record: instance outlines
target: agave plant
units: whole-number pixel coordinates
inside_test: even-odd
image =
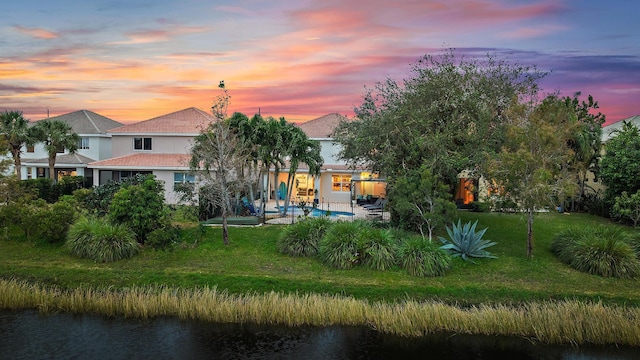
[[[485,249],[497,243],[487,240],[481,239],[488,228],[476,232],[477,220],[472,224],[469,222],[461,226],[460,219],[457,223],[452,223],[452,227],[446,227],[450,240],[446,239],[442,237],[438,237],[443,244],[440,248],[447,251],[455,257],[458,256],[465,260],[469,260],[469,257],[484,258],[497,258]]]

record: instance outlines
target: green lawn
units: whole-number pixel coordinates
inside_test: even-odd
[[[284,292],[338,294],[373,300],[397,301],[405,299],[438,299],[457,304],[500,303],[517,303],[534,300],[559,299],[592,299],[612,303],[640,306],[640,279],[626,280],[606,278],[580,273],[559,262],[548,250],[554,234],[567,227],[609,224],[608,220],[583,214],[564,215],[555,213],[541,214],[535,217],[534,259],[526,260],[526,221],[524,216],[517,214],[481,213],[460,212],[463,221],[479,219],[478,229],[489,228],[484,237],[499,243],[489,249],[498,259],[480,259],[473,263],[456,260],[452,269],[443,277],[421,278],[410,276],[402,270],[379,272],[364,269],[336,270],[326,267],[313,258],[294,258],[279,254],[276,249],[276,242],[282,226],[271,225],[247,228],[230,228],[231,245],[223,246],[220,228],[208,228],[204,237],[197,247],[185,246],[168,252],[146,249],[133,258],[113,263],[98,263],[73,257],[60,245],[46,245],[18,240],[0,240],[0,278],[26,280],[68,288],[84,287],[115,288],[150,285],[164,285],[172,287],[216,287],[234,293],[279,291]],[[193,243],[194,229],[183,232],[187,243]]]

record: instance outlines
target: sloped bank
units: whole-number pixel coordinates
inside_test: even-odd
[[[187,289],[163,287],[141,287],[119,291],[85,288],[65,290],[14,280],[0,280],[0,310],[37,309],[44,313],[57,311],[143,318],[166,316],[222,323],[276,324],[290,326],[368,326],[380,332],[407,337],[417,337],[439,332],[523,337],[546,344],[605,345],[640,346],[640,308],[605,305],[598,302],[562,301],[534,302],[517,306],[499,305],[486,305],[461,308],[435,301],[419,302],[410,300],[394,303],[372,302],[346,297],[312,294],[287,294],[279,292],[237,295],[211,288]]]

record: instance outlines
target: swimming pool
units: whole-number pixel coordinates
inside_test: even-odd
[[[326,216],[327,210],[322,210],[318,208],[306,207],[306,209],[310,210],[309,216],[313,216],[315,217],[322,216]],[[304,214],[303,210],[298,207],[287,207],[287,215],[291,216],[291,212],[293,209],[293,216],[303,216]],[[354,216],[354,213],[350,212],[342,211],[335,211],[329,210],[331,217],[348,216]],[[274,210],[272,211],[266,211],[266,213],[272,213],[274,214],[279,212]],[[281,206],[278,208],[281,210],[285,207]]]

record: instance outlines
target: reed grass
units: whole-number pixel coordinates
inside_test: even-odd
[[[380,332],[408,337],[417,337],[438,332],[526,337],[542,343],[580,345],[584,344],[640,346],[640,308],[571,300],[534,302],[517,305],[480,305],[464,308],[436,301],[373,302],[334,295],[282,293],[284,292],[232,294],[209,287],[190,290],[160,286],[138,287],[117,290],[109,289],[99,290],[84,288],[64,290],[32,284],[19,280],[0,280],[0,309],[16,310],[34,308],[46,313],[59,311],[142,318],[168,316],[222,323],[280,324],[290,326],[368,326]]]

